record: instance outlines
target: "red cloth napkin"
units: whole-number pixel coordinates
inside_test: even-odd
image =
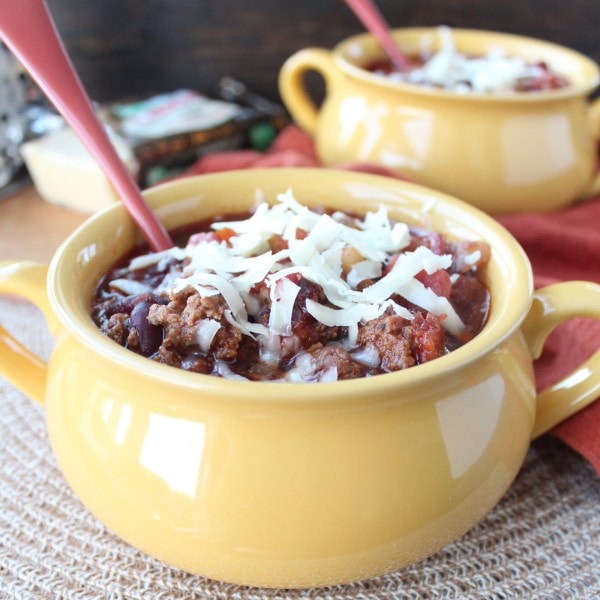
[[[583,279],[600,283],[600,197],[550,214],[522,214],[503,216],[498,219],[520,242],[531,260],[536,288],[563,280]],[[284,167],[320,167],[312,139],[295,125],[290,125],[280,133],[266,153],[246,150],[210,154],[201,158],[186,171],[182,176],[245,168]],[[542,390],[555,382],[579,365],[600,347],[600,321],[589,319],[573,319],[557,328],[548,338],[541,358],[534,363],[538,389]],[[551,434],[557,437],[585,457],[600,475],[600,402],[597,401],[552,430]],[[358,163],[348,163],[335,167],[398,177],[392,171],[376,166]]]
[[[600,197],[548,214],[537,214],[529,213],[504,216],[497,219],[519,240],[529,257],[533,267],[535,286],[539,287],[563,280],[586,280],[600,283]],[[600,348],[600,321],[580,318],[569,321],[561,325],[551,334],[546,342],[542,356],[535,364],[538,390],[546,388],[574,369]],[[551,433],[580,453],[591,463],[600,476],[600,402],[597,401],[553,429]]]

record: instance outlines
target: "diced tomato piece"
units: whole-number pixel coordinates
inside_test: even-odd
[[[449,298],[452,290],[452,284],[449,273],[442,269],[440,269],[429,274],[424,271],[418,273],[415,278],[433,291],[437,295]]]
[[[229,246],[231,246],[231,241],[230,243],[231,238],[237,235],[235,231],[229,228],[223,228],[215,231],[215,234],[218,241],[224,241]]]
[[[192,246],[202,244],[200,243],[215,241],[219,242],[224,241],[230,246],[230,239],[236,235],[235,231],[229,228],[225,228],[213,231],[199,232],[191,235],[187,243]]]
[[[424,233],[418,232],[420,233],[413,233],[410,244],[406,250],[413,251],[420,246],[424,246],[431,250],[435,255],[443,255],[447,253],[447,241],[443,234],[435,232],[428,232]]]
[[[418,364],[424,363],[434,359],[444,354],[444,332],[439,318],[429,313],[424,318],[422,313],[417,313],[411,323],[413,330],[415,345],[415,352]]]

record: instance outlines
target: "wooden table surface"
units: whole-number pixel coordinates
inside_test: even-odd
[[[8,259],[25,259],[48,263],[63,240],[83,222],[87,219],[89,215],[77,212],[45,202],[31,185],[22,189],[13,195],[0,200],[0,261]]]

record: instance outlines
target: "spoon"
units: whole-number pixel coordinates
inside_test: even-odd
[[[384,18],[372,0],[345,0],[349,7],[363,24],[374,36],[379,42],[397,70],[402,71],[407,70],[411,64],[409,60],[400,50],[391,35],[389,27]]]
[[[154,251],[165,250],[173,246],[168,233],[147,204],[133,178],[120,159],[95,113],[90,100],[69,58],[44,0],[0,0],[0,36],[12,52],[28,71],[75,132],[116,189],[127,209]]]

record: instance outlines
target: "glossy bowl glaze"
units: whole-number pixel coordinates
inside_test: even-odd
[[[92,295],[100,276],[140,238],[122,206],[116,205],[92,217],[61,246],[49,268],[21,261],[0,265],[0,292],[17,293],[35,302],[45,314],[57,343],[47,366],[5,334],[0,336],[0,373],[45,405],[50,442],[63,474],[83,503],[114,532],[142,551],[191,572],[234,583],[273,587],[307,587],[348,582],[387,573],[430,555],[471,528],[498,502],[517,474],[531,439],[592,400],[594,384],[586,376],[568,380],[536,399],[532,362],[549,330],[574,314],[600,317],[600,287],[580,282],[556,285],[533,293],[530,266],[521,248],[499,224],[472,207],[434,191],[391,179],[343,171],[278,169],[241,171],[199,177],[167,184],[147,192],[147,198],[169,229],[216,214],[249,209],[259,189],[269,201],[289,187],[303,203],[360,212],[385,204],[393,217],[441,231],[452,237],[487,240],[493,250],[486,278],[493,297],[489,322],[475,339],[447,356],[407,370],[366,379],[314,384],[240,382],[187,372],[148,360],[119,346],[98,331],[89,314]],[[586,368],[597,373],[597,357]]]
[[[472,55],[484,55],[492,48],[502,48],[506,55],[522,57],[531,62],[544,61],[571,80],[569,88],[543,92],[512,94],[465,94],[395,82],[361,68],[382,55],[380,46],[368,33],[345,39],[333,49],[309,48],[297,52],[284,63],[280,73],[280,92],[287,107],[297,122],[314,137],[318,156],[325,166],[358,161],[384,166],[412,180],[456,196],[491,214],[528,211],[549,211],[600,191],[600,176],[597,171],[597,143],[600,136],[600,101],[588,103],[588,97],[600,81],[599,67],[588,58],[567,48],[535,39],[493,32],[456,29],[452,33],[457,50]],[[439,44],[437,28],[394,29],[393,37],[404,51],[417,53],[426,41],[434,50]],[[305,85],[304,76],[307,71],[316,71],[325,79],[326,95],[322,106],[316,107]]]

